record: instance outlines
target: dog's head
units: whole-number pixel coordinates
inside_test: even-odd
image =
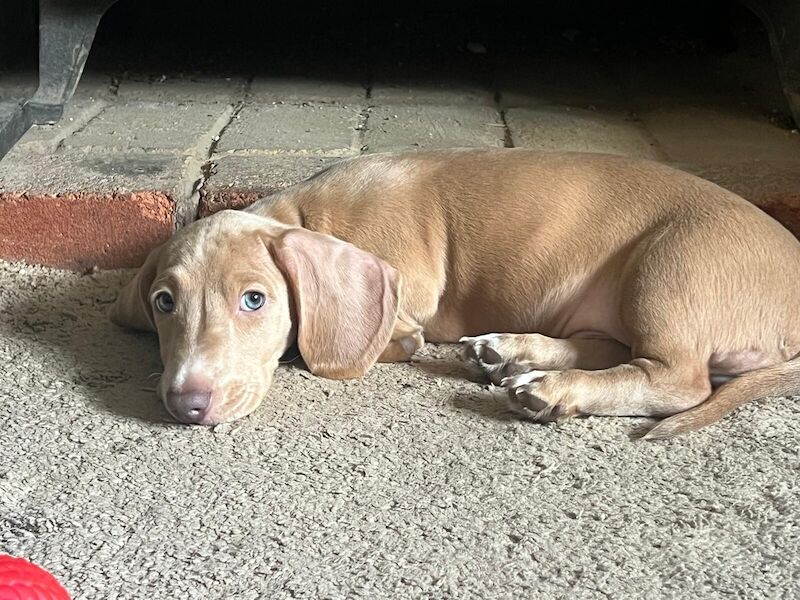
[[[135,277],[122,290],[110,313],[113,321],[121,326],[157,332],[164,369],[157,390],[168,411],[182,423],[214,424],[244,417],[257,407],[268,391],[280,357],[295,340],[310,371],[328,378],[360,377],[375,361],[389,341],[398,309],[399,277],[397,271],[377,257],[341,240],[248,213],[223,211],[184,228],[163,245],[153,250]]]

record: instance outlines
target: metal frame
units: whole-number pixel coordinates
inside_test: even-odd
[[[39,86],[33,97],[23,103],[0,123],[0,160],[33,124],[55,123],[61,118],[65,105],[72,97],[82,74],[101,17],[116,0],[39,0]]]

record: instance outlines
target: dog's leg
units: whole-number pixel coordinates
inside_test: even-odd
[[[582,369],[589,370],[606,369],[629,361],[631,357],[629,348],[612,339],[583,338],[560,339],[548,337],[540,334],[519,334],[495,333],[474,337],[462,337],[462,357],[465,361],[478,365],[494,383],[499,384],[504,378],[531,371],[559,371],[569,369]]]
[[[422,334],[422,327],[417,324],[411,319],[405,316],[398,316],[391,338],[387,346],[379,357],[377,362],[405,362],[409,361],[414,353],[424,345],[424,338]]]
[[[703,402],[711,393],[707,364],[701,361],[681,360],[654,360],[638,358],[626,364],[598,371],[590,371],[573,369],[559,372],[534,371],[511,377],[501,383],[508,388],[510,406],[531,419],[543,421],[578,415],[637,416],[663,417],[684,411]]]

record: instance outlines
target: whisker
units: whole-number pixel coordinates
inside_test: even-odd
[[[163,372],[155,372],[153,373],[152,373],[145,378],[148,380],[150,380],[154,378],[159,378],[162,376]]]
[[[301,357],[300,353],[297,353],[296,355],[291,358],[282,360],[279,360],[278,363],[282,365],[285,364],[289,364]]]

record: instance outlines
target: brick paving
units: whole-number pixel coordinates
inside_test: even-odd
[[[768,76],[770,65],[730,62],[710,69],[671,63],[644,66],[610,65],[588,70],[579,61],[501,60],[487,78],[453,75],[445,69],[418,77],[376,72],[365,82],[356,77],[240,76],[149,76],[137,73],[118,75],[88,72],[58,125],[33,127],[0,163],[0,257],[77,269],[93,265],[108,268],[140,265],[148,249],[190,221],[228,207],[239,208],[268,193],[301,180],[335,160],[364,153],[455,147],[527,147],[536,149],[609,152],[660,160],[693,171],[741,194],[774,215],[800,236],[800,134],[774,115],[781,107],[781,97],[757,79]],[[30,86],[23,75],[0,75],[0,100]],[[731,74],[753,82],[744,87]]]

